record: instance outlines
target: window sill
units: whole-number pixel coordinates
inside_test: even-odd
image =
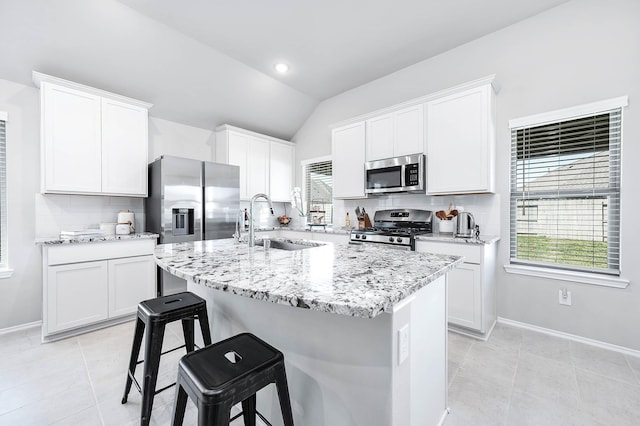
[[[521,275],[575,282],[585,284],[624,289],[629,286],[629,280],[624,279],[619,277],[585,273],[573,271],[565,271],[548,268],[520,265],[508,264],[503,266],[507,273],[511,273]]]
[[[15,270],[8,268],[0,268],[0,279],[5,278],[10,278]]]

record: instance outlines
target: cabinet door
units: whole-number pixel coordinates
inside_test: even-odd
[[[464,263],[448,272],[448,320],[450,323],[476,330],[482,332],[482,309],[481,280],[480,265]]]
[[[480,192],[490,192],[492,188],[491,181],[490,136],[492,115],[491,111],[490,86],[483,86],[439,99],[427,103],[427,193],[434,194]]]
[[[270,162],[269,166],[270,174],[269,183],[270,181],[270,188],[269,197],[274,201],[289,202],[291,198],[291,191],[293,187],[294,175],[295,151],[295,146],[276,142],[270,142]]]
[[[267,194],[269,190],[269,141],[253,137],[249,137],[248,143],[247,160],[247,198],[249,199],[257,193],[262,193]]]
[[[96,261],[47,267],[47,285],[45,299],[47,303],[47,320],[45,334],[66,330],[94,323],[107,319],[108,315],[108,296],[107,261]]]
[[[334,198],[364,198],[365,177],[364,173],[365,151],[365,122],[357,123],[334,129],[332,133],[333,187],[333,194]]]
[[[394,156],[399,156],[425,153],[424,122],[424,110],[422,105],[418,105],[394,113]]]
[[[102,103],[102,192],[107,194],[147,196],[147,161],[148,139],[148,109],[117,101],[103,98]]]
[[[108,312],[110,318],[135,313],[137,310],[137,306],[141,301],[155,297],[156,291],[156,267],[152,256],[141,256],[137,257],[108,260],[109,286],[109,307]]]
[[[393,114],[387,114],[385,115],[373,118],[366,121],[366,161],[370,161],[394,157],[394,129]]]
[[[42,82],[42,164],[44,168],[42,175],[42,192],[79,193],[101,193],[101,97],[50,83]]]
[[[249,143],[249,136],[243,134],[232,132],[228,132],[228,164],[239,166],[240,184],[240,199],[249,199],[247,188],[247,154]]]

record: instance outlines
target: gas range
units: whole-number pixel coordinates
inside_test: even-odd
[[[411,250],[415,250],[415,235],[432,234],[432,221],[433,215],[431,211],[414,209],[394,209],[390,210],[380,210],[375,212],[373,227],[364,229],[355,229],[350,232],[350,241],[354,243],[378,243],[400,248],[407,248]]]

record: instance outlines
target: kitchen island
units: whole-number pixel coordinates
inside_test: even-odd
[[[313,247],[290,251],[274,248],[252,247],[229,240],[209,241],[161,245],[154,250],[157,264],[167,271],[187,280],[189,290],[206,299],[214,342],[245,331],[252,332],[281,350],[285,355],[294,418],[297,425],[381,425],[436,425],[443,421],[447,409],[446,306],[446,273],[462,261],[461,257],[404,251],[371,245],[339,245],[315,243]],[[282,424],[275,391],[269,387],[258,394],[258,408],[274,425]],[[301,245],[314,244],[303,240],[291,242]]]

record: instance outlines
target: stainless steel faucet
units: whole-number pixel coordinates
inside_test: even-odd
[[[235,232],[232,236],[239,242],[242,242],[242,230],[241,230],[244,226],[244,211],[243,209],[239,209],[237,213],[235,227]]]
[[[254,217],[253,213],[254,205],[255,200],[259,198],[264,198],[269,204],[270,211],[272,215],[274,214],[273,207],[272,203],[270,199],[267,195],[262,193],[258,193],[253,196],[250,201],[249,214],[250,219],[249,222],[249,239],[248,241],[249,247],[255,246],[254,231],[254,223],[253,219]]]

